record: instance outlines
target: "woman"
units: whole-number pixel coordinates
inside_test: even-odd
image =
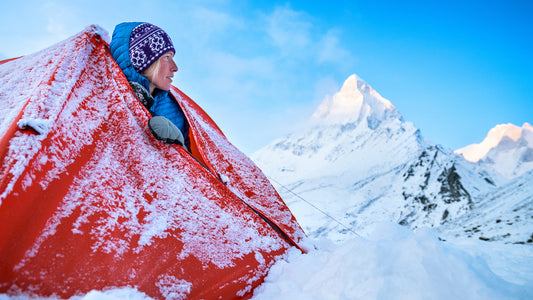
[[[110,45],[111,54],[124,73],[135,93],[143,105],[149,110],[153,117],[149,121],[149,129],[155,137],[163,142],[179,144],[189,147],[188,133],[189,126],[185,116],[179,105],[169,92],[173,76],[178,69],[173,59],[175,53],[175,49],[169,36],[160,28],[149,23],[139,22],[127,22],[119,24],[115,27]]]

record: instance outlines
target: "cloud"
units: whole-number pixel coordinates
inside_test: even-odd
[[[312,43],[311,31],[312,29],[312,24],[309,20],[309,16],[305,13],[292,10],[288,5],[283,7],[277,7],[271,15],[266,16],[267,26],[266,31],[274,46],[280,49],[283,54],[290,55],[294,55],[302,50],[309,47]]]
[[[204,82],[211,90],[210,94],[226,99],[229,103],[234,102],[239,102],[241,106],[247,103],[252,103],[266,92],[270,92],[265,87],[266,83],[274,78],[276,74],[271,61],[264,57],[248,58],[239,57],[230,53],[222,52],[210,52],[205,58],[204,63],[209,69],[209,73],[204,76]]]
[[[332,96],[340,90],[341,86],[340,86],[338,81],[336,80],[331,76],[327,76],[320,78],[317,82],[315,86],[313,99],[316,103],[315,107],[319,105],[318,101],[323,101],[326,95]]]
[[[343,66],[349,65],[353,64],[354,59],[350,52],[344,48],[340,44],[339,37],[339,33],[336,29],[331,29],[322,37],[318,44],[318,52],[317,54],[319,63],[330,63],[337,64]]]
[[[65,36],[67,31],[65,29],[65,25],[70,22],[66,22],[73,14],[70,8],[65,5],[64,4],[60,5],[54,2],[46,2],[43,6],[44,9],[43,13],[47,18],[46,31],[50,34],[58,36]]]
[[[216,47],[221,38],[225,37],[230,33],[240,30],[243,26],[242,20],[237,17],[235,17],[224,11],[216,11],[203,6],[191,5],[187,5],[186,13],[180,13],[176,19],[178,19],[181,26],[175,30],[176,34],[185,37],[191,46],[202,47]]]
[[[318,65],[323,64],[332,64],[345,69],[347,65],[350,66],[354,63],[354,59],[351,53],[342,46],[341,36],[342,32],[340,30],[332,28],[325,31],[318,27],[313,25],[313,18],[305,12],[295,11],[287,5],[280,7],[276,7],[274,11],[269,15],[265,16],[266,22],[265,31],[272,45],[278,48],[286,59],[290,59]]]
[[[318,71],[320,68],[349,69],[353,60],[349,52],[343,48],[340,30],[314,27],[312,17],[305,12],[295,11],[287,5],[273,8],[269,13],[255,11],[245,15],[231,10],[213,11],[204,7],[199,7],[187,17],[189,22],[194,22],[193,32],[177,33],[183,37],[186,33],[190,48],[183,53],[182,62],[195,70],[182,70],[183,86],[187,86],[193,98],[198,101],[215,120],[231,140],[248,151],[262,145],[284,133],[295,124],[310,117],[313,111],[326,94],[336,92],[337,86],[331,72],[324,74]],[[204,19],[209,19],[208,23],[197,24]]]

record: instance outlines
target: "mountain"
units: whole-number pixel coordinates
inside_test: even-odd
[[[464,236],[487,241],[500,241],[508,243],[522,244],[533,243],[533,184],[533,171],[530,171],[506,184],[497,190],[493,191],[481,196],[472,209],[455,220],[439,229],[440,235],[445,238],[450,238]]]
[[[369,128],[376,128],[382,120],[392,117],[400,118],[401,117],[397,110],[390,101],[384,98],[380,95],[358,76],[353,74],[345,81],[340,91],[332,97],[327,96],[321,105],[317,109],[313,115],[313,118],[326,120],[332,122],[346,121],[351,120],[360,123],[363,119],[367,119]]]
[[[276,177],[283,180],[287,177],[293,179],[304,179],[329,175],[336,176],[340,172],[348,172],[357,179],[365,178],[368,173],[373,173],[386,168],[393,168],[398,165],[398,161],[412,158],[418,149],[421,138],[417,129],[410,123],[404,122],[394,106],[388,100],[384,99],[359,78],[354,75],[346,80],[340,92],[332,97],[327,97],[313,115],[307,127],[301,132],[278,140],[253,155],[260,162],[264,169],[276,173]],[[268,162],[271,155],[275,157],[276,161]],[[392,147],[381,147],[387,143]],[[345,162],[352,161],[351,165]]]
[[[504,182],[503,178],[487,166],[470,162],[449,150],[426,141],[418,130],[411,122],[405,121],[397,109],[357,75],[352,75],[344,83],[340,91],[332,96],[327,96],[312,116],[308,124],[298,131],[275,141],[253,154],[252,158],[271,180],[310,237],[325,237],[340,241],[352,235],[365,231],[367,226],[378,221],[392,221],[414,228],[425,226],[436,227],[449,223],[472,211],[479,199]]]
[[[488,165],[496,170],[508,179],[513,179],[533,169],[533,126],[526,122],[521,127],[511,124],[504,124],[498,125],[490,130],[486,138],[480,144],[473,144],[457,150],[455,152],[462,155],[467,160],[473,162]]]

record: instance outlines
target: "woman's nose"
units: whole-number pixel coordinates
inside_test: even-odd
[[[171,69],[172,72],[177,72],[178,70],[177,64],[172,60]]]

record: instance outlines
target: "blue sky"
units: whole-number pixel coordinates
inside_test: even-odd
[[[405,119],[414,123],[429,141],[453,149],[480,142],[496,124],[511,123],[520,126],[525,122],[533,123],[533,1],[232,1],[138,1],[45,1],[23,1],[3,1],[0,13],[0,59],[24,55],[40,50],[77,33],[90,24],[98,24],[111,34],[116,24],[125,21],[148,21],[165,29],[173,40],[177,50],[176,60],[180,69],[175,77],[174,84],[184,91],[209,113],[233,143],[249,154],[288,132],[299,123],[307,119],[326,95],[335,93],[351,74],[357,74],[396,106]]]

